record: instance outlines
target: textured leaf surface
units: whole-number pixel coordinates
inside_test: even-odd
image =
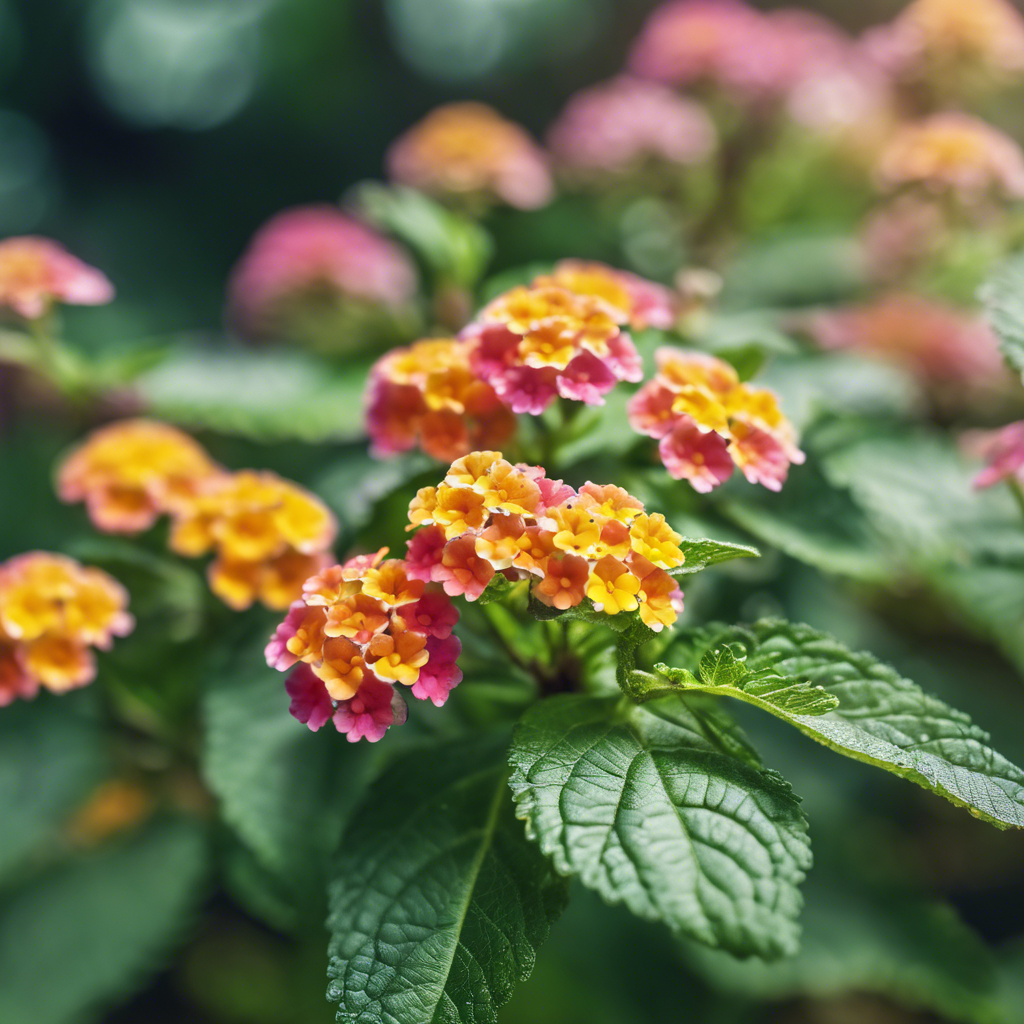
[[[96,851],[52,870],[7,896],[0,906],[0,1019],[6,1024],[70,1024],[87,1019],[93,1007],[130,989],[147,973],[159,967],[166,951],[177,939],[204,892],[201,883],[205,868],[205,846],[200,828],[184,820],[155,823],[133,838]]]
[[[360,1024],[495,1024],[497,1008],[509,1000],[514,984],[531,974],[536,952],[565,901],[565,884],[525,837],[522,824],[516,820],[507,787],[504,746],[490,741],[431,749],[406,756],[379,780],[344,836],[331,893],[328,999],[339,1004],[338,1020]]]
[[[812,627],[775,620],[765,620],[750,627],[706,628],[695,643],[696,655],[729,642],[746,647],[749,668],[753,673],[763,667],[780,676],[822,687],[840,700],[837,709],[822,715],[800,714],[767,704],[762,706],[814,739],[843,754],[887,770],[969,809],[973,815],[1001,827],[1024,827],[1024,772],[988,746],[989,735],[972,723],[969,717],[931,696],[868,653],[856,653]],[[745,698],[744,692],[728,685],[715,692]],[[671,649],[667,660],[686,660],[685,656],[674,658]]]
[[[1008,364],[1024,376],[1024,256],[1017,256],[1005,264],[983,288],[981,294],[991,326],[998,336],[1003,354]]]
[[[363,434],[363,393],[369,364],[349,361],[342,366],[295,351],[268,351],[201,347],[197,345],[177,347],[160,365],[138,379],[135,386],[152,414],[193,429],[210,429],[263,440],[300,440],[310,442],[353,439]]]
[[[799,802],[782,778],[723,753],[681,702],[673,698],[637,707],[616,699],[568,695],[545,700],[526,713],[513,737],[511,781],[518,813],[561,873],[574,874],[610,902],[622,902],[641,917],[661,920],[680,933],[739,954],[758,953],[768,958],[791,953],[796,949],[801,898],[797,887],[810,863],[809,840]]]
[[[44,694],[31,703],[19,703],[3,709],[0,717],[0,875],[13,867],[49,836],[103,775],[105,762],[99,725],[90,712],[91,694],[79,693],[57,698]]]
[[[203,775],[220,801],[223,816],[269,870],[289,875],[292,883],[317,871],[317,854],[321,859],[334,849],[342,822],[342,797],[356,795],[366,767],[366,744],[350,745],[329,725],[314,735],[289,714],[283,674],[268,667],[262,657],[263,639],[245,648],[231,666],[211,679],[204,700],[205,737]]]

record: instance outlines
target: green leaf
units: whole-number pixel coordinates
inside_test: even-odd
[[[293,350],[243,349],[182,344],[176,348],[157,367],[137,379],[135,388],[150,413],[192,429],[209,429],[264,441],[298,440],[311,443],[355,439],[363,434],[363,395],[370,363],[352,359],[341,365]]]
[[[204,894],[205,844],[201,830],[190,821],[158,821],[127,841],[117,842],[55,868],[8,895],[0,905],[0,1019],[6,1024],[75,1024],[89,1017],[93,1008],[135,987],[144,976],[158,969]]]
[[[872,417],[911,415],[920,412],[922,405],[920,387],[908,372],[875,359],[848,353],[827,353],[775,359],[757,383],[769,387],[779,395],[781,408],[801,433],[820,419],[843,415]]]
[[[760,558],[760,552],[752,546],[737,543],[712,540],[707,538],[684,538],[680,541],[680,546],[685,556],[684,564],[671,571],[670,575],[677,576],[695,573],[714,565],[737,558]]]
[[[904,560],[919,564],[947,561],[963,562],[975,557],[1006,559],[1024,567],[1024,532],[1021,528],[1019,510],[1002,488],[978,493],[971,482],[975,472],[948,437],[924,433],[908,435],[864,438],[821,456],[824,473],[833,486],[847,489],[855,502],[862,508],[876,530]]]
[[[686,669],[675,669],[663,664],[655,665],[656,671],[666,678],[687,688],[706,689],[710,692],[735,696],[773,713],[808,715],[812,716],[825,714],[835,709],[840,701],[836,696],[805,681],[794,680],[780,675],[773,670],[771,663],[754,669],[747,664],[746,652],[738,645],[724,642],[713,644],[701,658],[696,677]]]
[[[1002,351],[1007,363],[1024,377],[1024,255],[1018,255],[1005,263],[986,285],[981,289],[980,296],[984,304],[989,322],[999,339]]]
[[[724,953],[687,943],[683,950],[687,961],[724,993],[740,993],[753,1000],[779,1000],[799,997],[825,999],[858,992],[882,995],[909,1009],[933,1011],[947,1020],[973,1024],[1016,1024],[1019,1018],[999,1007],[993,956],[950,907],[905,890],[888,890],[853,877],[847,866],[827,873],[820,854],[807,888],[801,948],[796,956],[769,964],[755,958],[739,961]]]
[[[726,270],[722,298],[722,307],[730,310],[777,306],[784,307],[834,301],[854,294],[863,286],[865,269],[860,246],[847,235],[794,234],[751,244]]]
[[[263,866],[300,889],[324,868],[323,861],[336,846],[347,805],[358,799],[368,768],[367,744],[349,745],[329,724],[315,735],[289,714],[289,699],[284,686],[286,676],[267,666],[262,653],[265,637],[246,647],[234,663],[211,679],[203,703],[205,727],[203,775],[219,799],[223,817],[253,851]]]
[[[867,653],[853,653],[831,637],[808,626],[777,620],[764,620],[749,627],[705,628],[689,641],[702,652],[735,643],[747,651],[747,664],[755,682],[717,686],[700,683],[700,690],[743,699],[781,718],[813,739],[848,757],[880,767],[942,796],[976,816],[999,827],[1024,827],[1024,772],[988,746],[989,735],[972,724],[969,717],[923,692],[919,687]],[[758,677],[762,671],[795,683],[821,687],[840,701],[837,707],[823,715],[810,694],[812,714],[790,708],[759,691]],[[684,687],[692,686],[692,673],[658,665],[665,675]],[[693,662],[685,658],[684,643],[667,654]]]
[[[363,182],[353,191],[354,201],[360,213],[374,225],[390,233],[408,245],[440,277],[468,288],[475,286],[491,257],[494,244],[485,230],[478,224],[449,210],[416,190],[400,186],[388,186],[373,182]]]
[[[564,905],[566,887],[527,839],[512,812],[502,746],[490,740],[423,750],[403,758],[379,780],[344,837],[331,894],[328,999],[339,1004],[338,1020],[359,1024],[494,1024],[497,1009],[510,998],[514,984],[530,975],[538,948]]]
[[[92,711],[92,694],[83,692],[56,697],[43,693],[32,702],[20,702],[0,711],[0,840],[0,877],[49,839],[71,811],[103,777],[106,765],[99,725]]]
[[[796,951],[801,897],[797,888],[811,862],[806,822],[797,799],[782,778],[725,754],[681,701],[671,698],[637,707],[616,699],[568,695],[545,700],[528,711],[515,731],[511,756],[513,789],[519,815],[561,873],[575,875],[609,902],[621,902],[640,917],[663,921],[675,931],[740,955],[755,953],[771,958]]]
[[[363,444],[356,449],[345,451],[330,468],[316,478],[312,488],[335,512],[343,529],[350,534],[362,529],[373,522],[378,503],[399,491],[403,507],[407,507],[410,494],[416,489],[413,482],[417,475],[429,469],[436,469],[437,463],[417,451],[383,459],[374,459]]]
[[[1020,673],[1024,676],[1024,575],[1020,566],[982,565],[952,566],[940,566],[929,576],[932,586],[955,606],[962,616],[983,635],[990,637],[1016,665]]]
[[[753,488],[746,489],[742,496],[719,501],[716,507],[726,517],[761,541],[778,549],[793,558],[825,572],[871,582],[886,582],[892,578],[895,569],[885,547],[863,512],[853,503],[848,495],[829,486],[814,466],[803,466],[793,469],[781,494],[755,493]]]

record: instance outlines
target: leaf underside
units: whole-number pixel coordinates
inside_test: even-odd
[[[511,760],[518,814],[561,873],[575,875],[609,902],[621,902],[640,917],[661,920],[680,933],[740,955],[756,953],[770,959],[796,950],[801,898],[797,887],[811,861],[805,820],[796,798],[782,778],[722,752],[676,696],[636,708],[620,699],[565,695],[540,702],[525,715],[514,735]]]

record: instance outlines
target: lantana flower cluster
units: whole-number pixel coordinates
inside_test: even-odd
[[[634,430],[658,439],[660,457],[672,478],[688,480],[697,492],[707,493],[727,480],[737,466],[748,480],[774,491],[781,490],[791,464],[802,464],[806,456],[797,446],[796,431],[781,411],[774,392],[741,382],[734,368],[727,362],[703,352],[664,346],[656,352],[657,374],[629,400],[628,419]]]
[[[539,278],[529,286],[517,287],[491,301],[461,334],[472,346],[471,367],[515,413],[541,414],[558,396],[592,405],[603,404],[604,396],[620,381],[638,382],[642,377],[642,362],[625,327],[635,315],[639,321],[650,323],[664,316],[656,299],[657,314],[645,311],[649,296],[628,276],[602,270],[590,272],[563,266],[550,277]],[[590,286],[583,291],[584,276]]]
[[[58,494],[66,502],[84,501],[94,525],[103,532],[134,534],[151,527],[162,514],[171,517],[169,547],[178,554],[194,558],[213,551],[216,556],[207,571],[212,591],[231,607],[240,610],[258,600],[272,609],[285,609],[301,591],[302,582],[333,560],[329,552],[337,531],[335,520],[324,504],[308,491],[270,472],[245,470],[233,473],[216,464],[194,439],[169,425],[135,418],[100,428],[68,456],[58,471]]]
[[[541,414],[558,396],[594,405],[603,403],[605,394],[621,380],[636,382],[642,378],[642,363],[626,327],[671,327],[679,314],[679,297],[668,288],[599,263],[565,260],[527,286],[514,288],[493,300],[456,338],[426,339],[384,355],[372,368],[367,393],[367,428],[376,453],[385,456],[419,446],[431,456],[447,463],[469,452],[502,444],[515,431],[515,413]]]
[[[101,305],[113,300],[114,290],[110,282],[100,271],[78,259],[58,243],[46,238],[34,236],[20,236],[0,240],[0,307],[7,307],[28,321],[44,316],[55,302],[73,305]]]
[[[610,615],[638,611],[642,622],[657,632],[674,622],[682,608],[682,595],[669,571],[684,564],[681,538],[659,513],[646,514],[643,503],[619,486],[587,483],[578,492],[561,481],[549,479],[542,467],[511,464],[497,451],[474,452],[452,464],[440,486],[421,488],[409,507],[410,528],[417,531],[408,544],[406,571],[413,578],[442,584],[446,594],[476,601],[499,572],[511,581],[529,580],[534,598],[562,612],[589,599],[596,610]]]
[[[1024,73],[1024,22],[1019,11],[1007,0],[915,0],[904,8],[891,23],[868,30],[864,38],[864,48],[892,74],[911,82],[929,80],[938,87],[994,85]]]
[[[523,128],[505,119],[490,107],[480,103],[464,102],[445,105],[434,110],[395,141],[387,154],[387,169],[392,180],[440,197],[457,197],[480,203],[499,201],[520,209],[534,209],[545,205],[553,196],[553,184],[545,155]]]
[[[976,201],[989,193],[1012,199],[1024,198],[1024,153],[1012,138],[979,119],[960,112],[943,112],[921,120],[904,124],[895,132],[881,153],[877,168],[877,178],[883,187],[920,186],[930,193],[950,193],[969,201]]]
[[[367,425],[375,455],[386,456],[418,447],[441,462],[448,462],[472,450],[501,444],[513,434],[516,424],[514,415],[498,396],[492,386],[477,376],[471,365],[472,346],[453,338],[423,339],[410,346],[393,350],[380,359],[371,370],[368,388]]]
[[[32,552],[16,556],[0,565],[0,706],[5,706],[17,698],[32,699],[41,686],[58,694],[87,684],[95,677],[96,667],[92,648],[109,649],[115,637],[125,637],[134,627],[134,618],[127,612],[128,596],[122,585],[100,569],[83,566],[67,556],[45,552]]]
[[[385,559],[386,547],[373,554],[360,556],[328,568],[305,582],[301,599],[296,600],[265,650],[268,664],[281,671],[292,670],[286,682],[293,715],[315,732],[329,720],[352,742],[364,738],[372,742],[380,740],[390,726],[405,721],[406,706],[398,690],[443,706],[451,690],[463,677],[456,663],[462,645],[452,631],[460,616],[447,595],[414,576],[401,559]]]
[[[286,209],[261,226],[233,271],[229,288],[230,321],[247,336],[258,337],[304,333],[303,316],[324,318],[335,312],[354,307],[398,311],[406,309],[413,302],[417,288],[417,272],[409,256],[394,242],[333,206],[327,204]]]

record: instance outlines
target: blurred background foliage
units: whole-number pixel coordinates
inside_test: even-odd
[[[38,233],[55,237],[116,282],[119,299],[108,307],[64,312],[75,342],[97,351],[190,332],[221,332],[226,277],[257,227],[282,207],[337,199],[359,181],[381,177],[384,150],[397,135],[439,103],[470,97],[488,102],[539,136],[573,91],[616,73],[653,0],[0,0],[0,235]],[[822,875],[850,880],[843,893],[807,888],[806,950],[787,970],[767,977],[694,948],[677,949],[664,930],[603,907],[580,887],[544,949],[536,973],[501,1015],[501,1024],[634,1024],[670,1020],[811,1024],[1024,1021],[1024,948],[1005,947],[997,967],[939,896],[993,945],[1015,939],[1024,902],[1019,842],[813,746],[759,721],[761,751],[806,799]],[[203,873],[200,838],[183,822],[156,823],[114,851],[42,874],[7,904],[0,934],[0,988],[35,989],[34,1002],[0,1004],[0,1020],[79,1020],[70,1006],[104,1004],[162,964],[145,993],[103,1018],[111,1024],[301,1024],[332,1019],[323,992],[323,938],[288,938],[294,899],[274,896],[262,861],[285,855],[291,836],[254,835],[238,819],[231,823],[264,860],[226,833],[215,838],[230,896]],[[850,645],[868,647],[991,728],[995,746],[1017,762],[1024,759],[1019,675],[993,647],[948,632],[936,609],[861,588],[856,570],[839,586],[788,557],[784,537],[763,563],[731,567],[686,589],[694,616],[785,614],[833,631]],[[0,555],[61,542],[72,553],[91,536],[80,510],[57,505],[45,472],[77,430],[45,410],[6,436],[0,456]],[[272,467],[319,490],[341,515],[350,541],[367,525],[372,501],[351,492],[366,463],[363,446],[274,444],[207,435],[212,454],[230,464]],[[66,775],[45,783],[52,807],[71,808],[100,772],[94,751],[76,744],[74,722],[96,714],[89,691],[47,705],[54,733],[34,736],[28,707],[6,709],[0,722],[5,747],[76,766],[71,793]],[[571,237],[525,214],[504,219],[494,215],[499,271],[534,259],[614,253],[614,244],[579,225]],[[298,731],[252,743],[292,766],[300,739],[315,771],[328,770],[338,738]],[[897,0],[807,3],[854,31],[892,16]],[[105,907],[112,945],[139,953],[110,976],[104,949],[88,948],[68,920],[84,921]],[[30,907],[33,927],[62,933],[51,967],[66,980],[52,992],[24,941]],[[757,306],[761,287],[772,297],[774,255],[766,263],[733,267],[738,306]],[[172,581],[183,623],[172,656],[185,659],[197,579],[183,569]],[[193,924],[192,939],[168,962],[162,916]],[[114,678],[136,679],[145,653],[127,641],[111,668]],[[814,510],[825,560],[839,550],[833,510]],[[128,894],[154,876],[163,879],[141,913]],[[1024,121],[1024,108],[1010,104],[994,114],[1009,129]],[[246,738],[226,730],[224,757],[241,757]],[[27,819],[13,829],[32,842],[40,826]],[[252,785],[269,785],[265,764],[252,764]],[[830,267],[844,291],[841,250]],[[212,376],[212,394],[238,383]],[[87,555],[113,566],[118,552]],[[18,481],[19,501],[8,501],[10,481]],[[85,902],[69,910],[65,893]]]
[[[0,234],[50,234],[109,275],[119,288],[118,303],[83,317],[82,332],[141,335],[220,326],[225,276],[258,225],[287,205],[334,200],[356,181],[381,176],[386,145],[438,103],[469,97],[482,99],[539,135],[575,90],[615,74],[654,0],[146,0],[1,0],[0,16]],[[901,4],[882,0],[850,6],[834,1],[813,4],[853,30],[890,16]],[[502,245],[502,262],[511,266],[537,256],[535,243],[523,238],[520,251]]]

